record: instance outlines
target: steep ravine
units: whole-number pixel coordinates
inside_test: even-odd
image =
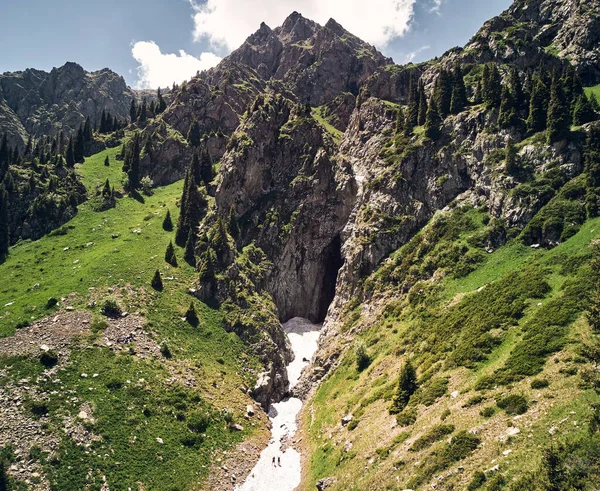
[[[272,435],[268,445],[261,453],[258,461],[244,483],[235,489],[239,491],[262,491],[274,489],[281,491],[293,491],[301,483],[301,455],[294,446],[294,438],[297,428],[297,418],[302,406],[302,401],[295,397],[290,397],[278,403],[272,404],[268,412],[272,425]],[[308,366],[317,348],[321,325],[316,325],[305,319],[299,318],[293,318],[284,324],[284,329],[290,341],[295,358],[287,367],[289,382],[289,389],[292,390],[299,380],[303,369]]]

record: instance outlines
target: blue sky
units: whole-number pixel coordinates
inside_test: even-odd
[[[22,70],[29,67],[47,70],[71,60],[78,63],[89,71],[108,67],[124,76],[129,85],[154,87],[189,78],[195,71],[212,65],[234,48],[264,20],[272,27],[276,27],[294,9],[322,24],[332,16],[349,30],[375,45],[398,63],[423,61],[440,55],[451,47],[464,45],[486,20],[500,13],[510,5],[510,0],[350,0],[207,0],[146,0],[104,0],[100,2],[85,0],[19,0],[3,6],[3,14],[0,20],[0,43],[4,47],[0,62],[0,72]]]

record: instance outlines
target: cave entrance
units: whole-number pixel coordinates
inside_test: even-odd
[[[324,271],[316,321],[319,323],[324,321],[329,307],[334,298],[338,273],[344,262],[341,249],[341,238],[338,234],[324,251],[323,256],[323,263]]]

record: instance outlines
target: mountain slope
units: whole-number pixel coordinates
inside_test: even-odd
[[[122,77],[107,69],[91,73],[74,63],[67,63],[59,68],[55,68],[49,73],[38,70],[29,69],[22,72],[0,74],[0,118],[11,122],[9,126],[2,125],[2,129],[9,134],[11,145],[19,144],[23,148],[29,135],[36,138],[45,135],[55,136],[62,130],[67,137],[78,130],[88,116],[96,128],[100,123],[102,111],[108,111],[119,119],[128,119],[131,99],[136,99],[135,93],[127,87]]]

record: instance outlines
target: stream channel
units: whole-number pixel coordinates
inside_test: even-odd
[[[297,430],[296,419],[302,407],[302,400],[292,397],[271,405],[269,412],[269,417],[272,423],[272,434],[268,446],[263,450],[257,463],[244,483],[236,488],[236,491],[293,491],[301,483],[301,455],[297,450],[290,446],[284,451],[282,447],[284,442],[292,440]],[[287,367],[288,376],[291,389],[296,385],[305,366],[309,365],[310,361],[317,350],[321,324],[314,324],[305,319],[295,318],[282,325],[289,339],[296,358]]]

